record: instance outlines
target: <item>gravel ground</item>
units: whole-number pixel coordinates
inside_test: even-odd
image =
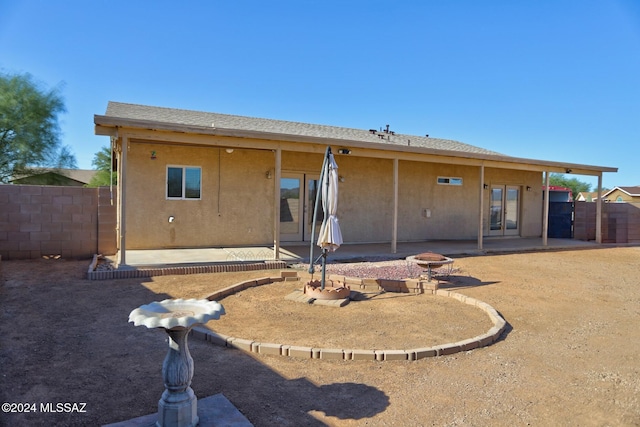
[[[377,261],[373,258],[360,262],[336,263],[327,263],[326,268],[328,274],[333,274],[356,278],[374,278],[394,280],[401,280],[409,278],[417,278],[426,273],[420,266],[413,262],[405,260],[399,260]],[[435,275],[452,274],[457,272],[458,270],[454,268],[443,267],[436,269],[431,269]],[[309,264],[297,264],[291,267],[305,271],[309,270]],[[317,275],[321,272],[321,265],[315,265],[315,271]]]

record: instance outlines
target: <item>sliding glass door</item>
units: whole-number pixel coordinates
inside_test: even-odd
[[[310,174],[296,173],[283,173],[280,184],[280,236],[281,240],[286,242],[309,241],[311,237],[313,214],[316,196],[319,186],[318,177]],[[316,236],[323,217],[322,205],[320,203],[316,217]]]
[[[491,187],[490,206],[490,228],[489,235],[500,236],[519,235],[519,227],[520,201],[519,194],[521,189],[517,186],[494,185]]]

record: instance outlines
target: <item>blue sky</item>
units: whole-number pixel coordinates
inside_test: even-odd
[[[324,0],[270,1],[24,1],[0,1],[0,72],[31,74],[47,88],[60,86],[68,112],[60,116],[64,144],[71,146],[81,168],[90,168],[93,155],[109,141],[93,134],[93,114],[104,114],[108,100],[367,129],[389,126],[394,132],[453,139],[513,156],[620,168],[618,173],[604,173],[604,187],[640,185],[640,2],[636,0],[429,1]],[[581,180],[596,185],[596,178],[577,176]]]

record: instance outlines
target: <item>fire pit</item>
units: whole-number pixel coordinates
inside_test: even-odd
[[[341,282],[337,281],[337,282],[330,280],[325,285],[323,289],[322,282],[318,280],[312,280],[305,285],[304,292],[307,296],[320,300],[337,300],[349,298],[351,292],[350,288]]]
[[[428,252],[412,256],[406,258],[407,261],[415,262],[419,266],[426,270],[428,282],[432,280],[433,274],[432,269],[440,268],[444,266],[448,266],[450,271],[454,260],[448,257],[438,254],[430,252]]]

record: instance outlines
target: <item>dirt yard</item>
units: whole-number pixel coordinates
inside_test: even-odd
[[[456,272],[445,287],[491,304],[509,323],[500,340],[491,346],[457,354],[404,362],[383,362],[308,360],[245,353],[195,340],[189,342],[196,369],[192,386],[199,398],[222,393],[256,426],[522,426],[640,426],[640,246],[559,252],[528,253],[456,258]],[[172,297],[205,297],[215,290],[252,277],[280,274],[275,272],[224,273],[91,282],[83,279],[89,260],[0,261],[0,401],[28,405],[35,413],[0,413],[0,426],[89,426],[116,422],[155,412],[162,391],[161,366],[167,349],[165,333],[127,324],[129,311],[143,304]],[[207,326],[224,334],[265,341],[336,347],[425,346],[471,337],[492,326],[482,312],[455,301],[427,295],[375,294],[341,308],[306,305],[283,300],[292,285],[280,283],[246,291],[221,300],[229,314]],[[84,403],[83,412],[41,412],[50,403]]]

